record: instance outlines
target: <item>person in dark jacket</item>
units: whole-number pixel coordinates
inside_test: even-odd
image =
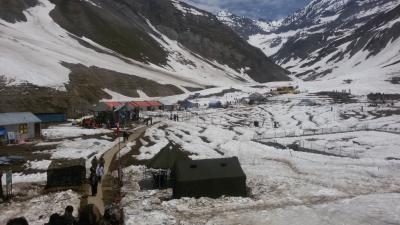
[[[79,219],[77,224],[80,225],[98,225],[100,224],[101,216],[99,209],[94,205],[92,203],[81,208],[79,212]]]
[[[64,217],[58,214],[58,213],[54,213],[50,216],[49,221],[49,222],[44,225],[67,225],[67,223]]]
[[[29,225],[29,224],[25,218],[23,217],[20,217],[12,219],[7,222],[7,225]]]
[[[73,214],[73,206],[69,205],[65,208],[65,211],[63,216],[65,221],[65,223],[67,225],[74,225],[76,220],[72,214]]]
[[[91,187],[92,196],[96,196],[97,192],[98,180],[98,178],[96,174],[96,170],[95,168],[93,172],[92,168],[91,171],[90,175],[89,180]]]
[[[92,169],[93,168],[97,168],[98,162],[97,158],[98,157],[94,156],[91,162]]]
[[[123,138],[125,143],[128,141],[129,135],[127,131],[124,131],[123,134]]]
[[[101,156],[99,160],[99,164],[104,167],[105,163],[105,160],[103,156]],[[98,167],[93,167],[96,168]]]

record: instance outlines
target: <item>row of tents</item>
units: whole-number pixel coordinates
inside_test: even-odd
[[[167,145],[147,163],[147,167],[154,185],[152,189],[172,188],[174,198],[191,197],[197,198],[204,197],[217,198],[221,196],[238,196],[247,197],[246,176],[237,157],[195,160],[191,160],[186,152]],[[47,188],[79,186],[84,184],[86,175],[85,159],[65,159],[53,160],[48,169],[47,174]]]

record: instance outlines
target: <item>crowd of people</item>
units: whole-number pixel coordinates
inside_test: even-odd
[[[179,115],[177,114],[170,114],[170,120],[179,121]]]
[[[88,204],[80,209],[77,219],[73,215],[74,208],[71,206],[67,206],[63,215],[55,213],[50,216],[49,221],[44,225],[116,225],[120,224],[121,219],[122,215],[119,211],[118,207],[106,207],[103,217],[100,212],[96,206],[92,204]],[[96,156],[91,161],[90,175],[89,179],[91,187],[91,192],[92,196],[96,196],[98,184],[101,183],[104,172],[105,159],[102,155],[98,160]],[[29,225],[28,221],[23,217],[20,217],[9,220],[6,225]]]
[[[80,209],[79,213],[77,218],[73,216],[74,207],[70,206],[67,206],[63,215],[55,213],[50,216],[49,221],[44,225],[117,225],[121,224],[122,216],[121,212],[115,207],[107,207],[102,217],[100,212],[96,206],[92,204],[88,204]],[[17,217],[19,218],[10,219],[7,223],[7,225],[29,225],[29,224],[25,217]]]

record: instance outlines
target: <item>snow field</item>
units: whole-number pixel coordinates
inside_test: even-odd
[[[29,200],[22,202],[16,202],[12,201],[9,203],[3,203],[0,209],[0,224],[6,224],[9,219],[22,216],[26,218],[30,225],[42,225],[48,222],[51,214],[56,213],[63,214],[66,206],[71,205],[75,208],[73,214],[75,216],[77,216],[78,211],[76,207],[79,206],[80,200],[80,195],[70,190],[66,191],[58,192],[35,197]]]
[[[309,96],[304,95],[290,96],[279,96],[268,104],[244,108],[240,107],[231,109],[201,111],[200,115],[186,118],[183,122],[165,121],[156,128],[147,130],[145,136],[153,142],[140,148],[141,155],[137,159],[149,159],[168,143],[173,142],[189,152],[192,159],[228,157],[237,156],[247,176],[247,184],[250,189],[250,198],[237,198],[223,197],[216,199],[201,198],[197,199],[187,198],[168,200],[171,195],[170,190],[158,191],[140,191],[136,181],[141,179],[143,168],[133,166],[125,169],[127,184],[124,189],[126,196],[123,201],[125,207],[127,224],[267,224],[329,224],[332,220],[335,224],[343,222],[347,224],[391,224],[400,222],[399,214],[400,209],[395,202],[399,199],[400,178],[396,175],[400,173],[400,161],[385,159],[389,157],[400,158],[398,134],[369,131],[311,136],[303,138],[318,145],[326,145],[336,151],[334,143],[343,146],[343,157],[337,157],[290,150],[286,148],[280,148],[251,141],[255,133],[273,131],[273,121],[279,122],[281,130],[285,129],[302,131],[306,129],[317,129],[331,127],[351,127],[361,123],[382,127],[400,128],[400,117],[396,115],[386,116],[376,116],[376,111],[381,109],[365,106],[362,113],[360,103],[337,105],[324,98],[315,97],[316,106],[298,106],[301,99]],[[255,120],[265,121],[263,127],[256,128],[251,124]],[[276,141],[288,144],[298,139],[283,138]],[[351,157],[351,153],[355,147],[357,152],[357,158]]]
[[[57,139],[76,137],[82,136],[85,135],[90,135],[103,134],[112,133],[112,131],[107,129],[88,129],[76,126],[71,126],[73,125],[69,123],[67,124],[63,124],[55,126],[50,126],[49,128],[45,129],[42,130],[42,134],[44,138],[48,140]]]

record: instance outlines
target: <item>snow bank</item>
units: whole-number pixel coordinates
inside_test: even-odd
[[[46,129],[42,129],[42,134],[44,138],[49,140],[54,139],[60,139],[64,138],[77,137],[85,135],[90,135],[103,134],[110,133],[114,132],[112,130],[104,129],[87,129],[69,124],[61,124],[63,125],[52,126]]]
[[[0,209],[0,224],[6,224],[9,219],[22,216],[26,218],[30,225],[42,225],[48,222],[50,215],[56,213],[63,214],[66,206],[71,205],[74,207],[74,211],[73,215],[77,216],[78,209],[80,201],[80,195],[70,190],[69,191],[59,192],[36,197],[26,201],[21,202],[17,202],[3,203]]]

